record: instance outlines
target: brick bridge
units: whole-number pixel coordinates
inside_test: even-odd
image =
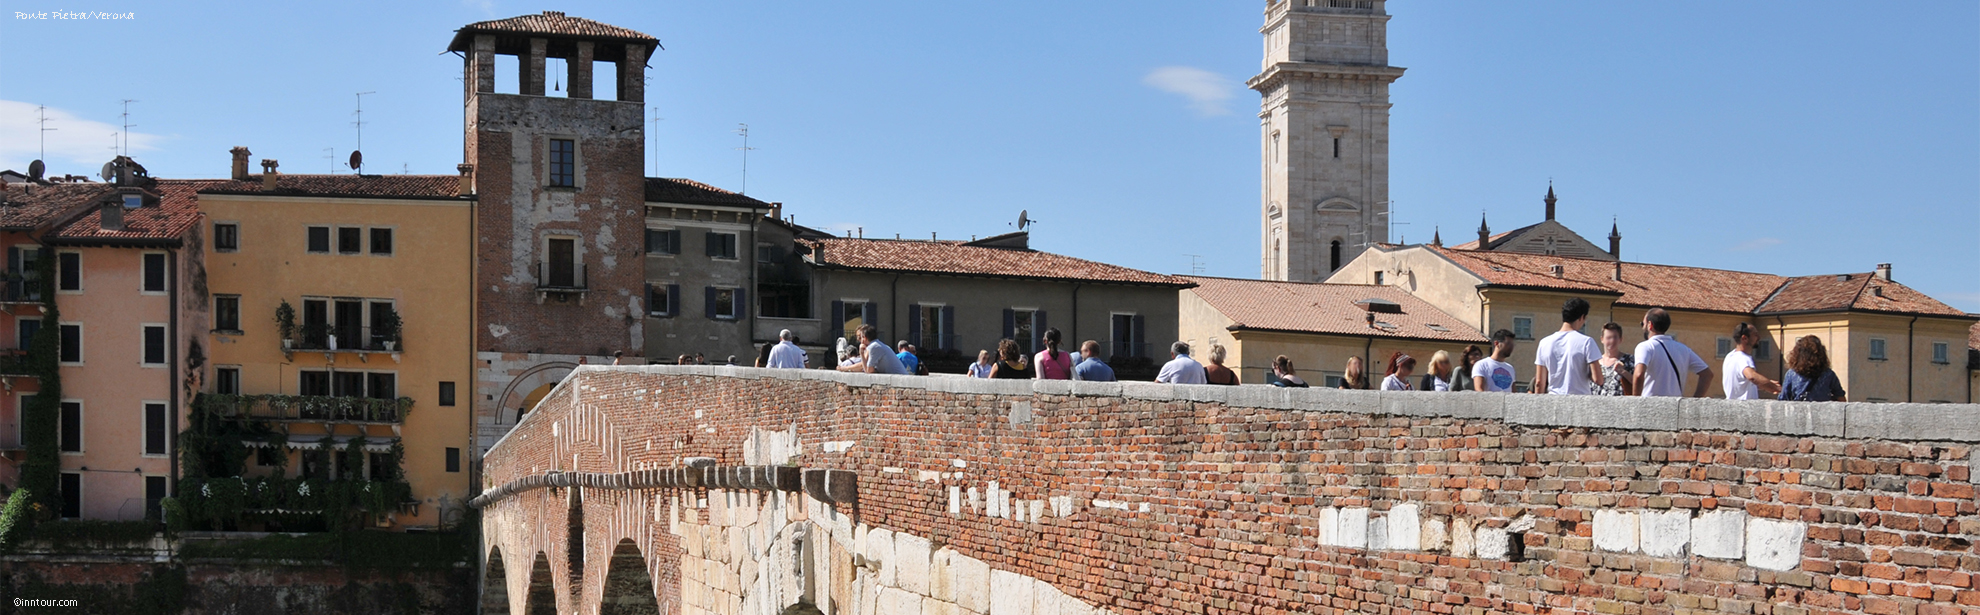
[[[827,614],[1274,613],[1872,613],[1890,615],[1980,614],[1980,557],[1971,446],[1980,439],[1980,406],[1641,399],[981,380],[702,367],[584,367],[574,372],[485,457],[482,613],[703,613],[769,615],[813,607]]]

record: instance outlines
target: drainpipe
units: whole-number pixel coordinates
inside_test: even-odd
[[[759,265],[757,258],[757,249],[761,221],[764,217],[752,210],[749,244],[751,248],[751,256],[747,272],[748,286],[747,298],[761,302],[760,289],[757,283],[757,273]],[[756,346],[755,327],[757,310],[747,306],[741,306],[746,312],[746,329],[744,339],[748,340],[751,347]],[[639,258],[641,263],[645,263],[643,255]]]
[[[1907,325],[1907,403],[1913,403],[1915,374],[1915,322],[1919,318],[1915,315]]]
[[[179,434],[180,394],[179,360],[177,351],[180,328],[178,318],[178,275],[169,275],[168,280],[168,370],[171,410],[168,416],[168,434]],[[168,437],[169,477],[167,496],[171,495],[179,479],[179,457]],[[177,250],[167,250],[167,271],[176,273]]]
[[[1480,307],[1479,320],[1480,334],[1489,338],[1491,334],[1486,316],[1489,302],[1484,296],[1482,291],[1482,287],[1478,287],[1474,289],[1479,299]],[[1611,305],[1611,320],[1613,320],[1613,302]]]
[[[1372,344],[1374,340],[1374,335],[1366,336],[1366,340],[1363,357],[1364,361],[1364,386],[1373,386],[1372,379],[1372,358],[1370,355],[1372,351]]]

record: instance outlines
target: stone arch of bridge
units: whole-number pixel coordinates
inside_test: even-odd
[[[528,410],[532,409],[535,403],[541,401],[543,395],[535,395],[536,399],[528,399],[530,394],[546,387],[553,388],[578,366],[575,362],[554,361],[539,364],[528,369],[511,380],[497,398],[495,424],[513,427]]]
[[[620,539],[612,553],[600,599],[599,615],[653,615],[659,612],[658,595],[649,570],[648,563],[638,547],[631,538]]]
[[[530,572],[524,611],[524,615],[557,615],[558,609],[553,571],[547,554],[542,551],[537,551]]]
[[[480,591],[481,615],[509,615],[511,608],[508,592],[508,581],[500,548],[492,546],[486,558],[486,564],[483,568],[482,581]]]

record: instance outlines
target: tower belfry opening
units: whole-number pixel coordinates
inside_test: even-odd
[[[1261,72],[1247,83],[1261,95],[1260,129],[1267,151],[1263,161],[1261,278],[1273,280],[1320,281],[1371,245],[1388,241],[1389,219],[1388,171],[1389,87],[1405,70],[1388,65],[1385,0],[1270,0],[1265,11],[1265,51]]]

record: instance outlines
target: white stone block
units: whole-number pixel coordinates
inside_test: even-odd
[[[1691,528],[1692,553],[1704,557],[1719,559],[1740,559],[1744,558],[1745,535],[1747,516],[1743,510],[1716,510],[1703,513],[1693,520]]]
[[[876,615],[923,615],[923,596],[902,590],[883,586],[877,591],[876,610]]]
[[[1476,529],[1475,548],[1477,557],[1481,559],[1496,560],[1503,560],[1507,559],[1511,549],[1510,534],[1502,528],[1481,527]]]
[[[1070,496],[1055,496],[1050,498],[1052,511],[1056,517],[1063,518],[1069,517],[1073,514],[1074,508],[1073,498]]]
[[[985,492],[986,498],[986,510],[985,515],[994,518],[1003,518],[1000,504],[1001,496],[1001,492],[998,481],[990,481]]]
[[[1320,510],[1318,517],[1318,535],[1319,543],[1323,546],[1338,546],[1338,532],[1339,514],[1337,508],[1327,507]]]
[[[1690,538],[1691,515],[1689,510],[1678,509],[1661,512],[1645,512],[1640,515],[1639,539],[1640,547],[1645,554],[1653,557],[1670,558],[1682,557]]]
[[[1339,515],[1336,544],[1343,547],[1356,548],[1368,548],[1368,527],[1369,508],[1350,507],[1341,509]]]
[[[953,570],[951,562],[956,553],[952,549],[942,548],[931,554],[928,595],[935,600],[951,602],[956,601]]]
[[[1441,551],[1445,549],[1448,538],[1447,529],[1443,520],[1433,517],[1423,519],[1420,533],[1419,550],[1426,551]]]
[[[1387,523],[1386,540],[1389,549],[1409,551],[1421,551],[1421,523],[1418,504],[1401,504],[1391,508],[1385,519]]]
[[[1033,615],[1036,590],[1036,581],[1029,577],[1014,573],[1000,570],[990,570],[990,588],[989,615]]]
[[[1750,566],[1767,570],[1782,571],[1792,570],[1800,564],[1807,526],[1802,522],[1786,522],[1767,519],[1754,518],[1749,520],[1746,532],[1746,562]]]
[[[1639,547],[1639,534],[1638,517],[1637,513],[1609,510],[1595,510],[1592,530],[1594,546],[1600,550],[1614,552],[1636,552]]]
[[[983,501],[980,493],[977,488],[972,486],[967,489],[968,506],[972,513],[983,513]]]
[[[1035,584],[1036,592],[1034,600],[1034,615],[1094,615],[1095,611],[1094,607],[1070,596],[1051,584],[1040,581]]]
[[[932,545],[928,539],[904,533],[897,533],[894,538],[893,560],[887,563],[897,570],[895,578],[897,585],[901,590],[921,595],[931,594],[930,573],[932,561]]]
[[[1475,554],[1475,535],[1470,522],[1463,518],[1455,518],[1452,523],[1450,532],[1451,538],[1450,552],[1453,557],[1462,558],[1472,558]]]
[[[1371,550],[1386,550],[1390,548],[1388,542],[1388,526],[1385,516],[1370,516],[1366,533],[1368,541],[1367,548]]]
[[[889,530],[874,528],[868,530],[861,544],[861,552],[870,561],[878,564],[877,580],[882,586],[897,587],[896,567],[894,559],[894,533]]]
[[[948,512],[952,515],[959,515],[961,511],[961,487],[957,485],[952,485],[947,488],[948,494]]]
[[[988,613],[991,605],[991,570],[986,562],[958,553],[951,552],[948,562],[956,604],[963,609],[975,613]]]
[[[1034,523],[1039,523],[1045,508],[1046,501],[1042,500],[1032,500],[1028,502],[1030,507],[1028,520]]]

